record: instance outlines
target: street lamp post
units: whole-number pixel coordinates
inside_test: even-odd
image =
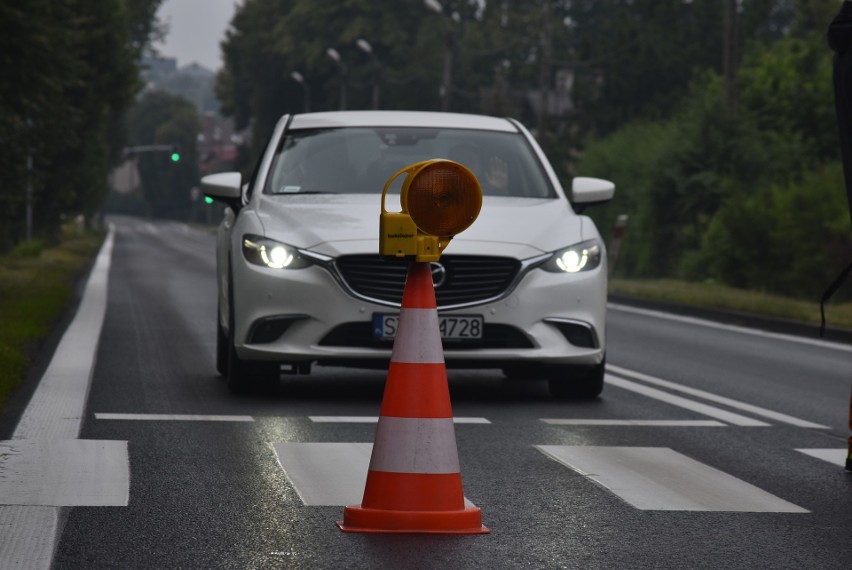
[[[340,110],[345,110],[347,106],[347,70],[346,66],[337,50],[333,48],[327,48],[326,53],[328,57],[337,63],[340,68],[340,73],[341,77],[340,84]]]
[[[303,109],[305,113],[310,112],[310,88],[303,75],[297,71],[293,71],[290,75],[291,78],[302,86],[303,92]]]
[[[356,42],[357,47],[369,55],[373,66],[372,85],[372,107],[374,110],[379,108],[380,95],[379,76],[379,68],[377,59],[375,57],[371,44],[366,40],[360,37]]]

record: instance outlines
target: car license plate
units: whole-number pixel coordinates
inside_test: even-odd
[[[483,338],[483,317],[479,315],[439,315],[439,330],[443,340],[478,340]],[[373,317],[374,338],[381,340],[391,340],[395,338],[399,322],[399,315],[384,314],[376,313]]]

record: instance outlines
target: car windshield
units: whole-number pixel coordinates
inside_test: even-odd
[[[264,192],[278,195],[316,193],[381,193],[388,179],[402,168],[423,160],[438,158],[454,160],[468,167],[479,179],[484,195],[544,198],[555,197],[555,193],[530,145],[520,133],[456,129],[400,127],[309,129],[291,131],[284,138],[276,154]]]

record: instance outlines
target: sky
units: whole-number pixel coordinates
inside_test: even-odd
[[[235,7],[242,0],[164,0],[158,13],[160,20],[166,22],[169,30],[164,41],[155,46],[161,56],[177,58],[179,68],[194,62],[214,71],[218,70],[222,65],[219,45],[234,13]]]

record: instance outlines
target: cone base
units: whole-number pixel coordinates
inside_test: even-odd
[[[360,505],[351,505],[344,508],[344,520],[336,522],[340,529],[345,532],[394,533],[466,534],[487,534],[491,531],[481,523],[481,510],[476,507],[467,507],[462,510],[444,511],[402,511],[365,508]]]

